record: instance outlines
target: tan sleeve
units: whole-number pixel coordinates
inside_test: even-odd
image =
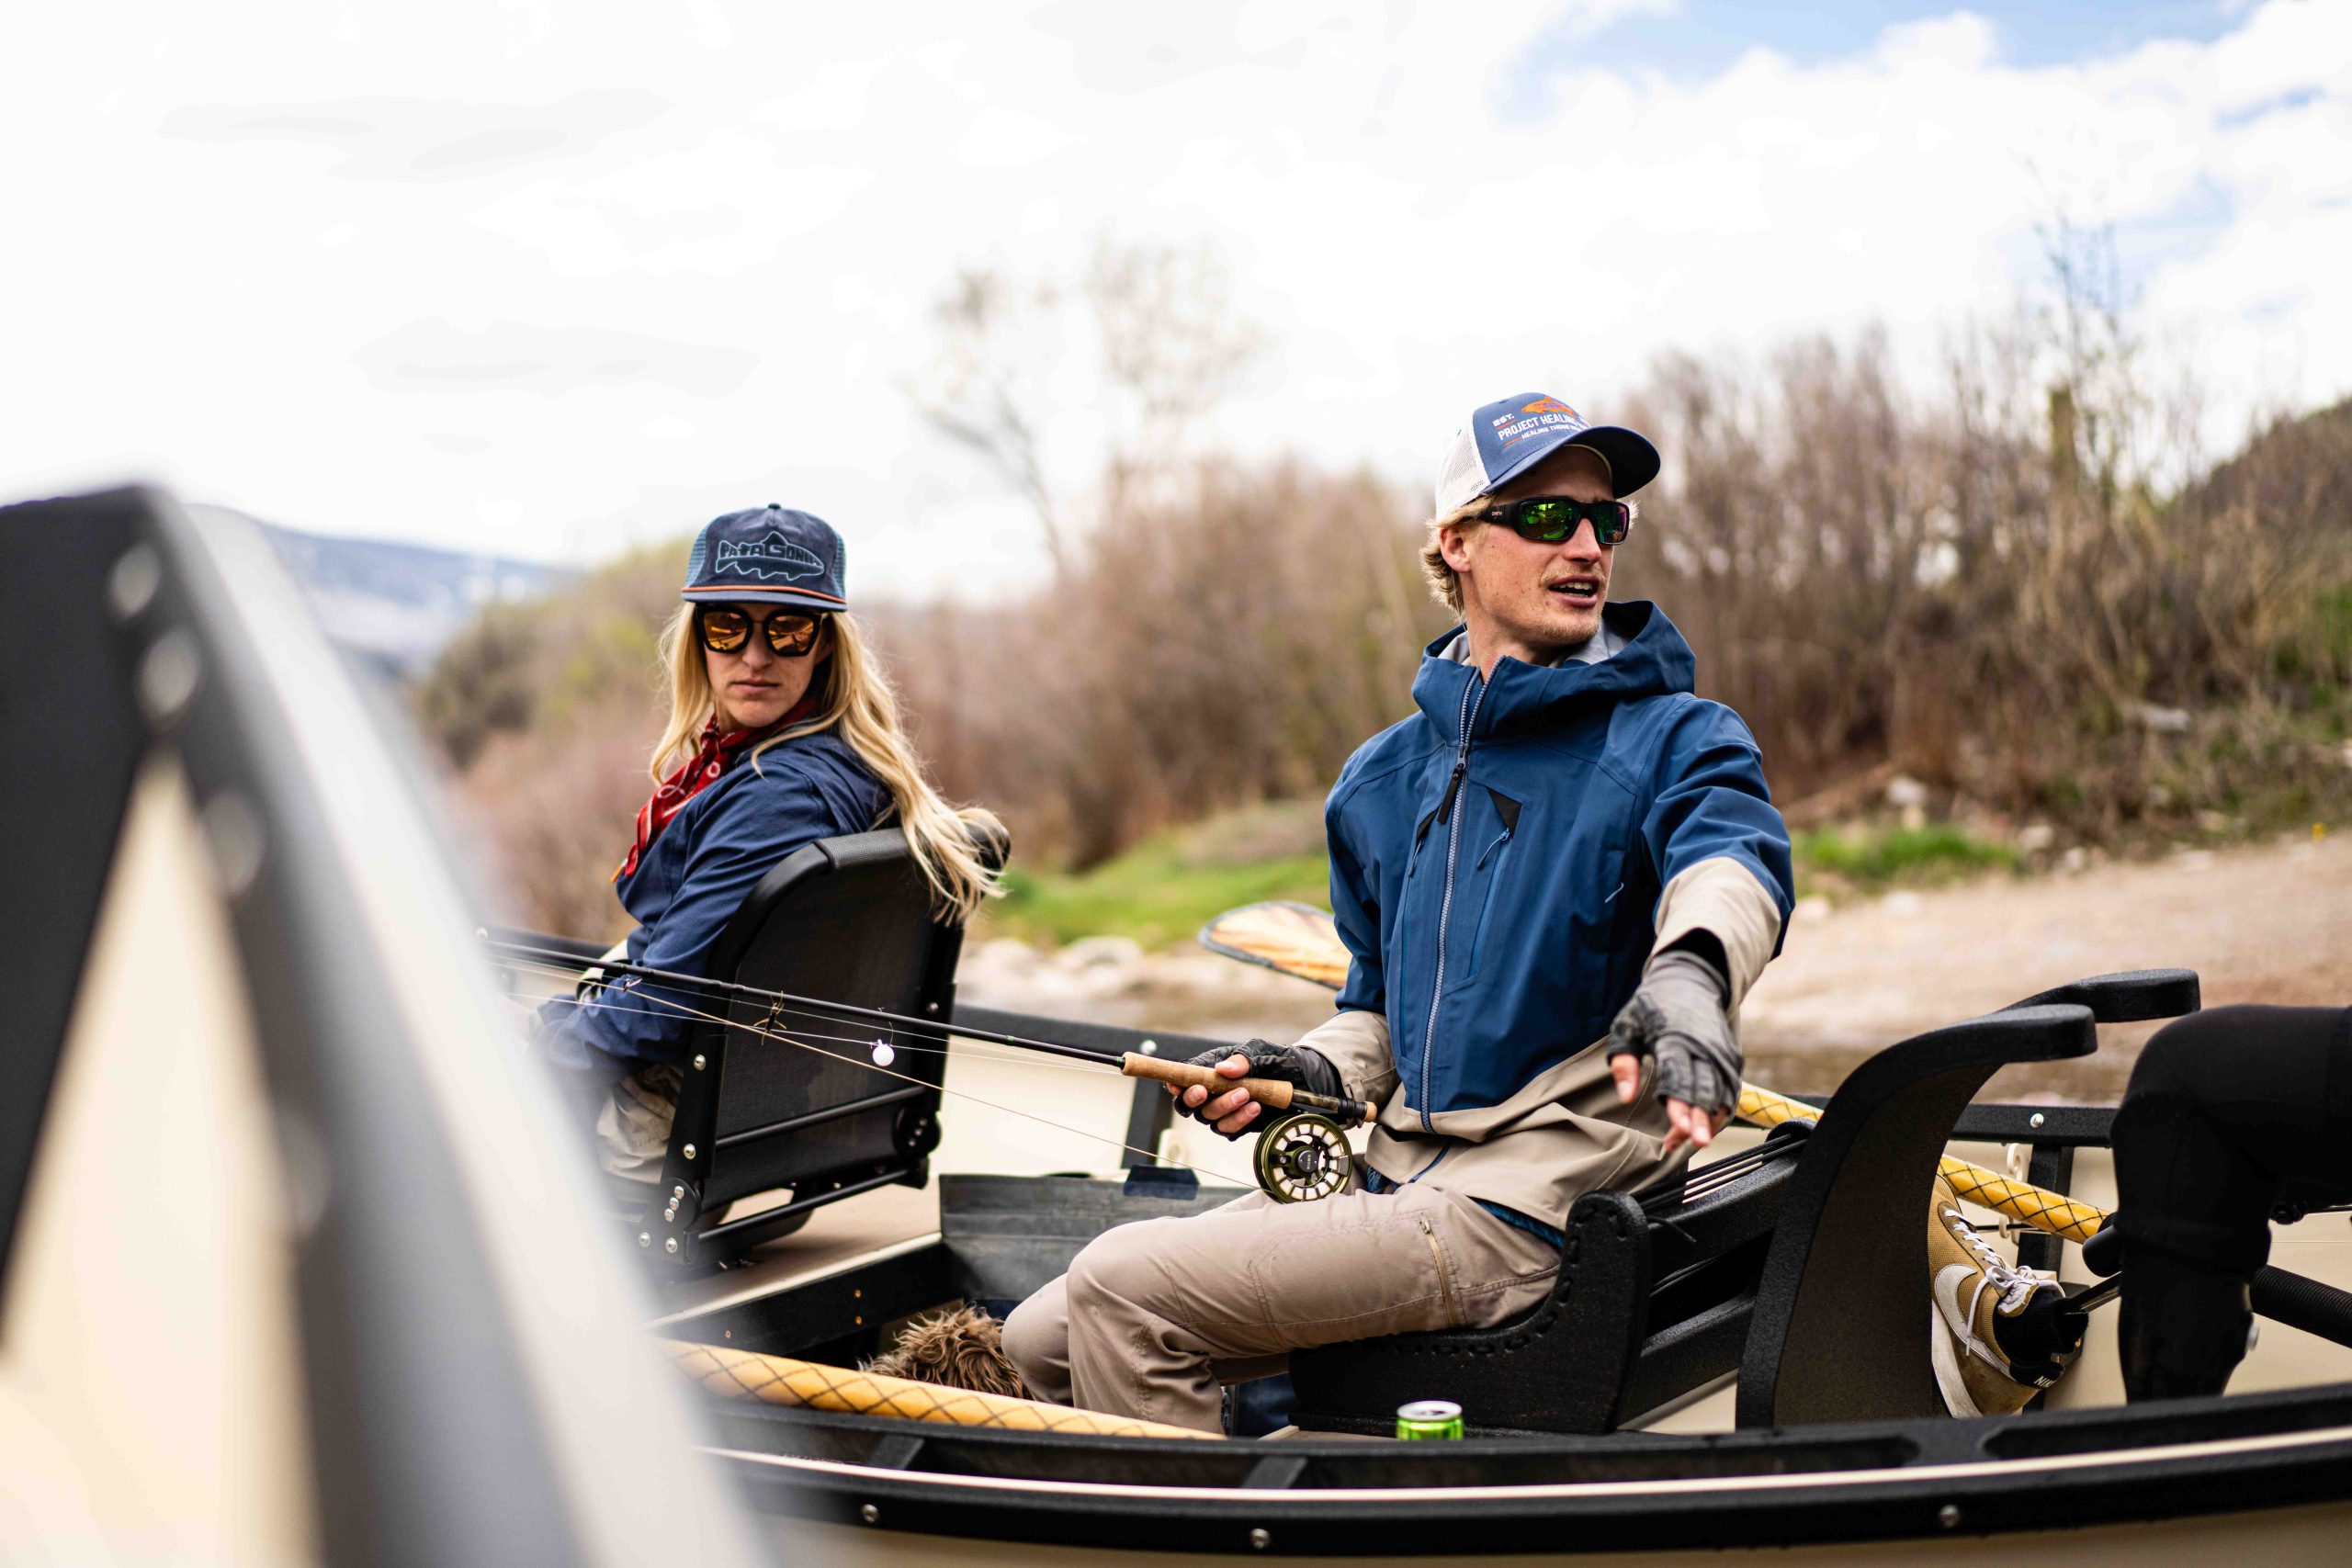
[[[1379,1105],[1386,1100],[1397,1085],[1386,1020],[1381,1013],[1352,1010],[1337,1011],[1334,1016],[1294,1043],[1296,1046],[1316,1050],[1338,1070],[1348,1096]]]
[[[1770,958],[1782,927],[1776,898],[1745,863],[1727,856],[1698,861],[1668,882],[1657,905],[1655,953],[1694,931],[1704,931],[1719,940],[1731,967],[1728,1012],[1736,1014],[1740,1002]]]

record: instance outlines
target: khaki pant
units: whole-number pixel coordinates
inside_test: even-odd
[[[650,1184],[660,1180],[683,1080],[682,1069],[672,1063],[648,1064],[615,1082],[597,1113],[594,1128],[600,1166],[606,1173]]]
[[[1290,1349],[1409,1331],[1492,1325],[1532,1308],[1550,1288],[1560,1259],[1557,1247],[1492,1215],[1459,1194],[1411,1184],[1382,1196],[1358,1190],[1317,1201],[1283,1205],[1256,1192],[1207,1214],[1131,1223],[1103,1234],[1079,1254],[1069,1271],[1016,1309],[1003,1329],[1003,1347],[1038,1398],[1216,1432],[1221,1426],[1220,1382],[1280,1371]]]

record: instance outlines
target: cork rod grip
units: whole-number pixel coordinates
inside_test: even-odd
[[[1129,1053],[1122,1056],[1122,1070],[1126,1076],[1155,1080],[1182,1088],[1200,1085],[1218,1094],[1238,1086],[1249,1091],[1250,1098],[1271,1111],[1283,1111],[1295,1108],[1326,1115],[1345,1128],[1372,1121],[1377,1109],[1369,1102],[1325,1097],[1299,1089],[1286,1081],[1250,1077],[1236,1080],[1216,1073],[1213,1067],[1171,1061]]]
[[[1122,1058],[1122,1071],[1127,1077],[1151,1079],[1182,1088],[1201,1086],[1220,1093],[1238,1086],[1249,1091],[1250,1099],[1276,1111],[1290,1109],[1295,1087],[1286,1081],[1250,1077],[1236,1080],[1216,1073],[1213,1067],[1127,1053]]]

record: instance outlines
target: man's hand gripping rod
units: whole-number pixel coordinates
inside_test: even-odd
[[[1344,1129],[1370,1121],[1376,1111],[1368,1102],[1315,1094],[1283,1080],[1254,1077],[1230,1078],[1207,1066],[1128,1053],[1120,1057],[1120,1071],[1131,1077],[1150,1079],[1180,1088],[1202,1087],[1215,1096],[1238,1087],[1272,1112],[1304,1111],[1320,1115]]]

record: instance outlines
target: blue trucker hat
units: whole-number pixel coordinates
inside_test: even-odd
[[[1442,518],[1506,483],[1566,446],[1586,446],[1599,453],[1609,465],[1614,495],[1622,498],[1640,489],[1658,474],[1661,460],[1649,440],[1623,427],[1591,424],[1565,400],[1531,391],[1491,402],[1475,411],[1463,429],[1456,432],[1441,462],[1435,491],[1435,515]]]
[[[753,602],[790,605],[819,612],[845,610],[845,545],[832,526],[812,514],[770,503],[763,508],[732,512],[712,520],[696,536],[690,554],[682,598],[695,602]]]

